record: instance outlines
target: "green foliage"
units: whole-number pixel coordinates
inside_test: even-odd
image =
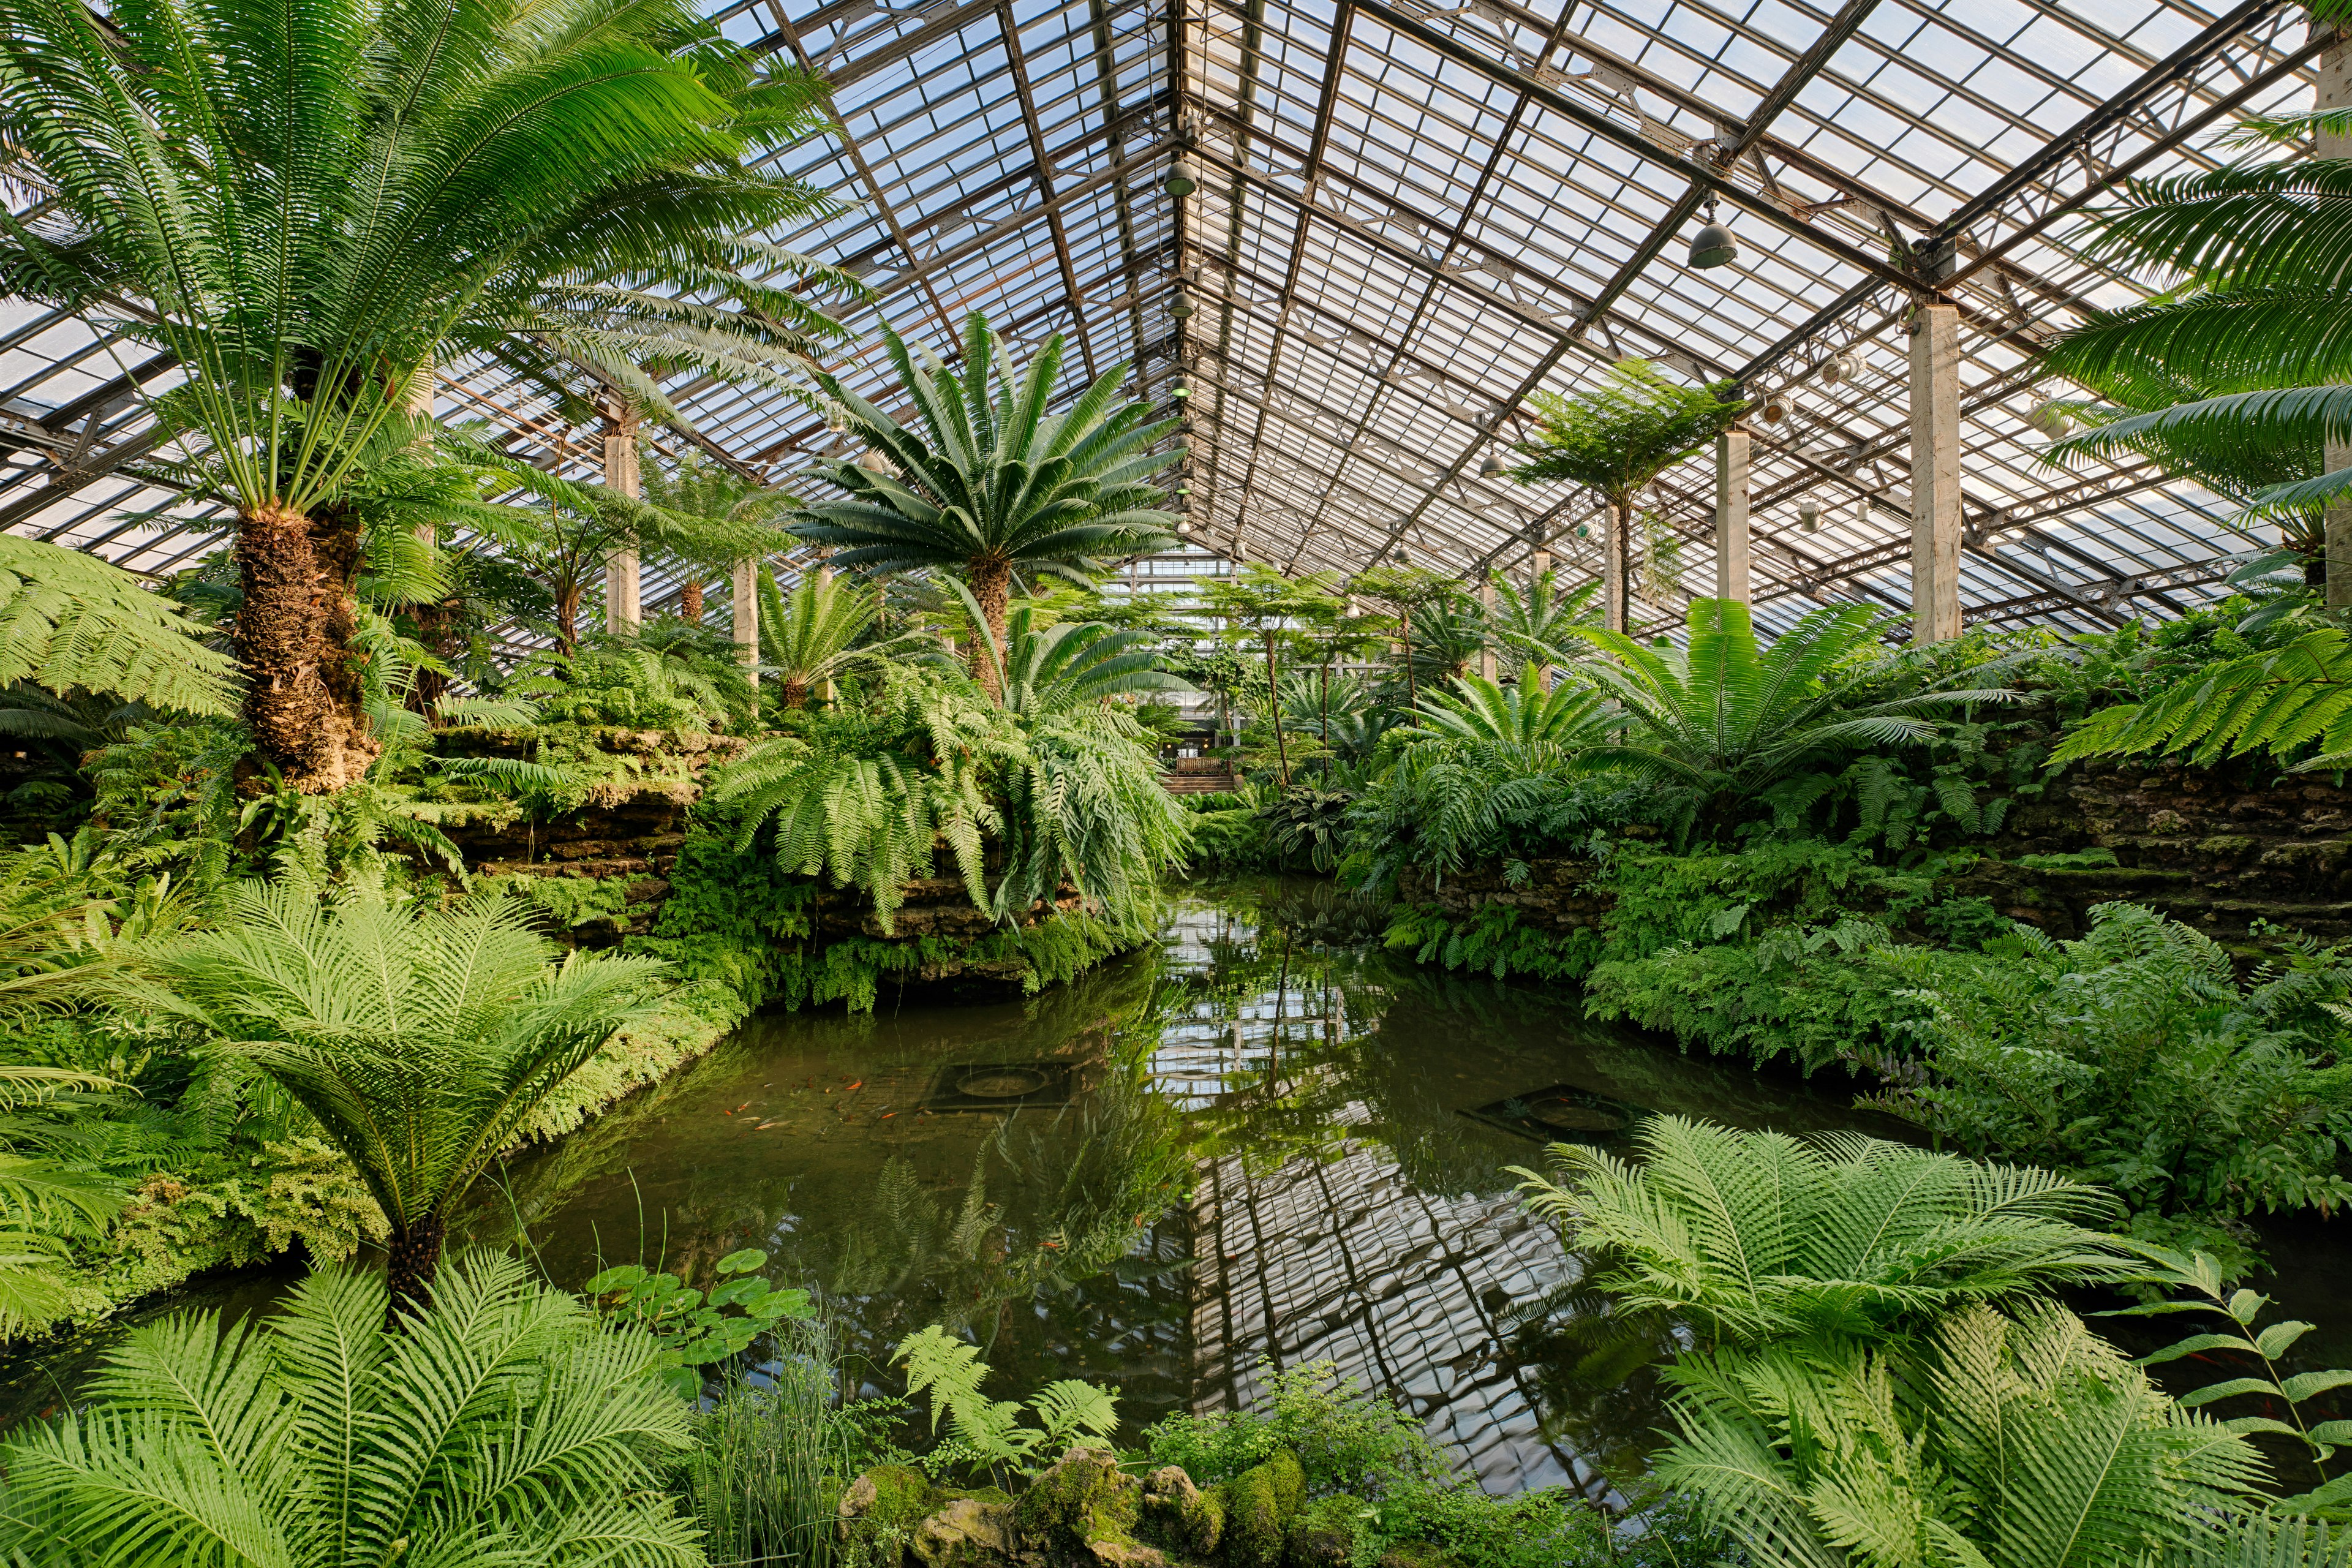
[[[730,659],[669,653],[639,642],[592,643],[571,653],[547,656],[540,664],[540,673],[518,675],[506,688],[509,695],[534,700],[548,719],[582,724],[696,732],[728,729],[746,723],[753,708],[752,691],[740,668]]]
[[[1189,863],[1195,874],[1216,874],[1273,869],[1278,863],[1266,820],[1256,807],[1231,805],[1232,795],[1204,795],[1182,797],[1190,813],[1192,835]]]
[[[894,571],[941,567],[962,572],[985,607],[991,634],[1001,634],[1004,584],[1011,571],[1085,584],[1101,572],[1103,559],[1161,549],[1172,539],[1173,516],[1155,506],[1161,494],[1150,477],[1181,457],[1181,450],[1151,450],[1179,422],[1149,422],[1146,404],[1116,401],[1125,367],[1110,367],[1061,415],[1045,413],[1063,361],[1064,340],[1056,333],[1017,380],[984,316],[975,310],[968,319],[961,369],[924,353],[918,359],[887,325],[883,334],[902,390],[919,416],[920,430],[908,429],[830,377],[820,377],[859,437],[895,466],[895,472],[874,473],[845,460],[822,471],[849,499],[811,505],[792,531],[812,542],[838,547],[836,565]]]
[[[880,594],[862,583],[819,569],[803,574],[788,597],[780,591],[772,573],[762,565],[758,574],[760,658],[781,689],[782,700],[787,709],[803,708],[811,689],[889,655],[892,647],[904,647],[917,637],[914,633],[870,642],[864,639],[880,610]]]
[[[292,880],[236,888],[224,898],[222,927],[158,944],[145,956],[162,988],[142,998],[215,1034],[315,1118],[323,1134],[350,1158],[393,1226],[395,1300],[408,1297],[428,1284],[447,1220],[474,1181],[520,1134],[535,1110],[624,1024],[650,1013],[664,987],[666,967],[652,959],[572,952],[557,964],[553,948],[513,900],[470,900],[444,910],[404,910],[362,893],[322,910],[312,889]]]
[[[1354,796],[1351,792],[1296,784],[1258,809],[1255,815],[1265,826],[1264,844],[1273,862],[1328,873],[1336,868],[1343,850]]]
[[[1874,961],[1889,984],[1912,990],[1927,1016],[1906,1030],[1923,1071],[1882,1091],[1874,1102],[1917,1122],[1962,1151],[2031,1160],[2113,1187],[2133,1208],[2227,1219],[2263,1210],[2332,1207],[2352,1194],[2336,1166],[2352,1140],[2352,1071],[2339,1060],[2344,1026],[2331,1010],[2352,986],[2352,965],[2332,950],[2305,946],[2242,984],[2228,955],[2203,934],[2134,905],[2098,905],[2082,940],[2060,942],[2024,927],[1986,944],[1982,954],[1911,948],[1891,949]]]
[[[172,601],[147,589],[128,573],[80,552],[13,535],[0,534],[0,688],[28,680],[63,696],[83,692],[190,713],[228,718],[236,711],[233,661],[199,642],[200,630]]]
[[[1060,1451],[1085,1437],[1105,1443],[1117,1429],[1117,1387],[1106,1390],[1077,1380],[1057,1380],[1025,1403],[992,1400],[981,1390],[991,1371],[976,1347],[954,1338],[934,1324],[901,1340],[892,1359],[906,1363],[908,1397],[929,1396],[933,1435],[945,1417],[950,1436],[923,1461],[935,1476],[954,1467],[971,1466],[992,1471],[1006,1467],[1032,1476]],[[1035,1426],[1020,1425],[1024,1413],[1034,1418]]]
[[[2053,767],[2085,757],[2181,754],[2200,767],[2250,753],[2267,754],[2295,773],[2344,768],[2352,759],[2352,642],[2342,630],[2326,627],[2303,633],[2285,646],[2217,661],[2147,701],[2107,707],[2091,714],[2068,733],[2052,755]]]
[[[2278,1501],[2272,1508],[2280,1514],[2319,1514],[2340,1521],[2352,1509],[2352,1474],[2327,1479],[2326,1468],[2342,1446],[2352,1443],[2352,1420],[2307,1421],[2303,1406],[2324,1393],[2352,1384],[2352,1372],[2332,1369],[2284,1375],[2277,1363],[2315,1325],[2292,1320],[2271,1324],[2257,1332],[2252,1325],[2272,1299],[2249,1289],[2225,1291],[2221,1266],[2210,1255],[2148,1247],[2140,1249],[2157,1265],[2150,1283],[2189,1293],[2188,1298],[2146,1303],[2099,1316],[2148,1316],[2194,1312],[2220,1320],[2216,1331],[2192,1334],[2139,1360],[2143,1367],[2193,1357],[2209,1362],[2218,1352],[2250,1358],[2262,1372],[2210,1383],[2178,1399],[2183,1407],[2201,1407],[2227,1400],[2258,1398],[2265,1414],[2236,1416],[2222,1423],[2226,1429],[2240,1434],[2265,1433],[2291,1439],[2305,1448],[2322,1483],[2318,1488]],[[2286,1421],[2266,1413],[2283,1409]]]
[[[1336,1364],[1325,1361],[1281,1370],[1262,1362],[1257,1372],[1262,1386],[1248,1408],[1200,1415],[1181,1412],[1164,1417],[1143,1435],[1150,1464],[1180,1466],[1202,1487],[1230,1479],[1286,1450],[1297,1457],[1311,1497],[1365,1489],[1367,1481],[1379,1478],[1442,1479],[1447,1468],[1419,1420],[1390,1400],[1368,1395],[1353,1382],[1338,1377]]]
[[[703,1374],[698,1370],[736,1358],[785,1320],[809,1320],[815,1314],[806,1289],[777,1289],[754,1271],[766,1264],[766,1253],[750,1247],[727,1254],[713,1265],[715,1281],[707,1292],[685,1286],[675,1274],[649,1271],[637,1263],[603,1269],[585,1283],[583,1291],[613,1316],[643,1328],[661,1344],[654,1367],[661,1381],[682,1397],[694,1400],[702,1394]]]
[[[657,1347],[644,1332],[602,1326],[571,1297],[532,1283],[514,1260],[474,1254],[444,1273],[433,1304],[387,1332],[382,1279],[330,1268],[297,1286],[280,1313],[226,1327],[218,1314],[184,1314],[131,1330],[88,1389],[90,1403],[59,1424],[21,1429],[5,1447],[0,1552],[55,1565],[242,1562],[331,1568],[355,1562],[482,1563],[520,1558],[687,1568],[703,1557],[661,1486],[664,1469],[689,1444],[688,1411],[650,1375]]]
[[[1675,383],[1648,360],[1624,359],[1602,368],[1600,386],[1571,397],[1539,392],[1534,399],[1540,419],[1535,437],[1517,449],[1529,460],[1511,469],[1511,477],[1523,482],[1562,480],[1596,490],[1620,507],[1640,488],[1735,424],[1747,406],[1730,384],[1695,388]]]
[[[2106,1195],[2034,1168],[1988,1164],[1848,1134],[1810,1144],[1778,1133],[1748,1133],[1676,1117],[1654,1117],[1641,1124],[1638,1166],[1588,1146],[1556,1144],[1549,1151],[1559,1179],[1515,1167],[1528,1207],[1560,1226],[1570,1244],[1618,1260],[1604,1286],[1633,1310],[1663,1309],[1695,1324],[1711,1342],[1754,1347],[1790,1339],[1848,1337],[1872,1342],[1906,1334],[1964,1304],[2010,1300],[2032,1292],[2137,1278],[2140,1270],[2113,1239],[2080,1222],[2103,1218],[2114,1208]]]
[[[2246,1506],[2263,1466],[2246,1440],[2174,1405],[2139,1372],[2061,1307],[2032,1302],[2010,1318],[1981,1303],[1960,1309],[1932,1326],[1916,1354],[1836,1338],[1686,1356],[1673,1371],[1677,1434],[1657,1461],[1662,1481],[1696,1493],[1705,1517],[1730,1531],[1758,1565],[1839,1568],[1853,1563],[1916,1568],[1993,1563],[2006,1568],[2104,1568],[2168,1549],[2216,1543],[2227,1521]]]

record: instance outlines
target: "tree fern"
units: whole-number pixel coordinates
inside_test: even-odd
[[[2228,1520],[2246,1506],[2263,1463],[2244,1439],[2177,1406],[2069,1311],[2039,1302],[2011,1319],[1981,1303],[1962,1309],[1934,1330],[1918,1362],[1849,1342],[1809,1342],[1686,1358],[1672,1371],[1678,1432],[1656,1462],[1661,1481],[1697,1495],[1705,1515],[1735,1535],[1760,1568],[2108,1568],[2162,1551],[2220,1547]]]
[[[1636,1165],[1587,1146],[1554,1145],[1549,1152],[1559,1180],[1518,1169],[1528,1206],[1561,1226],[1575,1246],[1605,1248],[1622,1262],[1608,1284],[1633,1308],[1659,1307],[1692,1319],[1715,1338],[1749,1346],[1794,1336],[1838,1333],[1871,1339],[1901,1332],[1956,1306],[2063,1286],[2134,1279],[2145,1271],[2111,1239],[2077,1223],[2113,1212],[2105,1194],[2040,1170],[1979,1163],[1853,1135],[1836,1135],[1811,1145],[1778,1133],[1745,1132],[1674,1116],[1642,1124]]]
[[[2305,633],[2284,647],[2221,661],[2145,703],[2118,705],[2097,710],[2076,726],[2052,753],[2052,766],[2087,757],[2182,753],[2200,767],[2248,752],[2265,752],[2297,772],[2338,768],[2352,763],[2352,639],[2331,626]]]
[[[88,1386],[89,1403],[58,1425],[26,1426],[0,1451],[0,1556],[66,1568],[127,1568],[163,1563],[351,1568],[362,1563],[478,1564],[496,1563],[693,1568],[704,1556],[663,1485],[668,1466],[690,1446],[690,1410],[650,1374],[660,1346],[641,1330],[603,1326],[572,1297],[531,1281],[519,1261],[476,1253],[446,1270],[432,1303],[396,1335],[384,1331],[386,1290],[380,1278],[328,1268],[297,1286],[280,1313],[226,1326],[218,1313],[185,1314],[131,1330]]]
[[[0,532],[0,687],[28,680],[64,696],[83,690],[160,708],[225,717],[237,711],[234,662],[201,643],[202,629],[168,599],[151,592],[127,572],[74,551]]]

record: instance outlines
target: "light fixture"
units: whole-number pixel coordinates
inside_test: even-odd
[[[2053,438],[2062,438],[2071,433],[2074,427],[2073,418],[2053,402],[2046,401],[2036,405],[2027,415],[2027,421],[2032,428]]]
[[[1785,394],[1775,393],[1769,395],[1764,399],[1759,411],[1761,418],[1767,425],[1777,425],[1786,420],[1790,414],[1790,405]]]
[[[1589,526],[1580,523],[1575,529],[1575,535],[1580,539],[1586,539],[1590,537]]]
[[[1727,266],[1738,259],[1738,250],[1736,239],[1728,227],[1717,221],[1716,204],[1711,197],[1706,204],[1706,221],[1692,240],[1688,265],[1694,268],[1705,269]]]
[[[1176,487],[1175,493],[1179,496],[1189,496],[1192,492],[1192,487],[1187,483],[1181,483]]]
[[[1864,367],[1858,357],[1850,352],[1842,352],[1826,362],[1822,370],[1822,378],[1825,384],[1832,386],[1859,380]]]
[[[1807,534],[1817,533],[1820,524],[1820,508],[1818,502],[1807,499],[1800,503],[1798,510],[1801,531]]]
[[[1189,536],[1192,530],[1192,526],[1189,520],[1180,517],[1175,525],[1175,532],[1180,536]]]
[[[826,407],[826,428],[831,433],[838,435],[847,431],[848,420],[845,409],[840,404],[828,401]]]
[[[1195,304],[1189,291],[1180,284],[1174,292],[1168,309],[1168,315],[1180,321],[1189,318],[1195,313]]]
[[[1163,188],[1170,195],[1180,198],[1192,195],[1199,187],[1197,172],[1188,158],[1180,156],[1172,162],[1163,180]]]
[[[1507,469],[1499,453],[1490,451],[1484,459],[1478,471],[1482,478],[1489,479],[1500,479],[1506,477]]]
[[[1188,385],[1180,382],[1172,388],[1170,395],[1174,399],[1181,401],[1189,398],[1190,389]]]
[[[1344,601],[1343,616],[1349,618],[1358,617],[1363,613],[1356,597],[1350,596]]]
[[[856,466],[865,471],[878,475],[888,475],[895,472],[895,467],[887,458],[877,450],[870,448],[857,459]]]

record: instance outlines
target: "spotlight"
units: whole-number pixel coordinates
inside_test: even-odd
[[[1735,237],[1727,226],[1717,222],[1715,203],[1710,199],[1706,205],[1706,221],[1692,240],[1688,265],[1694,268],[1705,269],[1727,266],[1738,259],[1738,250]]]
[[[1506,477],[1507,469],[1499,453],[1490,451],[1484,459],[1478,470],[1481,477],[1489,480]]]
[[[1574,530],[1577,539],[1586,539],[1590,537],[1590,530],[1588,525],[1579,524]]]
[[[1824,384],[1832,386],[1859,380],[1863,371],[1862,363],[1856,355],[1849,352],[1843,352],[1832,357],[1822,367],[1822,377]]]
[[[1189,159],[1179,157],[1172,162],[1163,180],[1163,189],[1171,196],[1181,198],[1193,194],[1199,187],[1197,172]]]
[[[1798,510],[1801,531],[1808,535],[1818,532],[1820,522],[1820,507],[1816,501],[1808,500],[1801,502]]]
[[[1195,304],[1189,291],[1180,285],[1172,296],[1168,310],[1170,316],[1180,321],[1189,318],[1195,313]]]
[[[1759,409],[1759,416],[1767,425],[1777,425],[1783,422],[1789,417],[1790,409],[1789,401],[1785,395],[1777,393],[1766,396]]]

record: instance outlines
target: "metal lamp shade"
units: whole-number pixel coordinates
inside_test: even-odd
[[[1688,264],[1695,268],[1712,268],[1730,264],[1738,258],[1738,251],[1735,237],[1727,226],[1711,221],[1703,226],[1693,239]]]

